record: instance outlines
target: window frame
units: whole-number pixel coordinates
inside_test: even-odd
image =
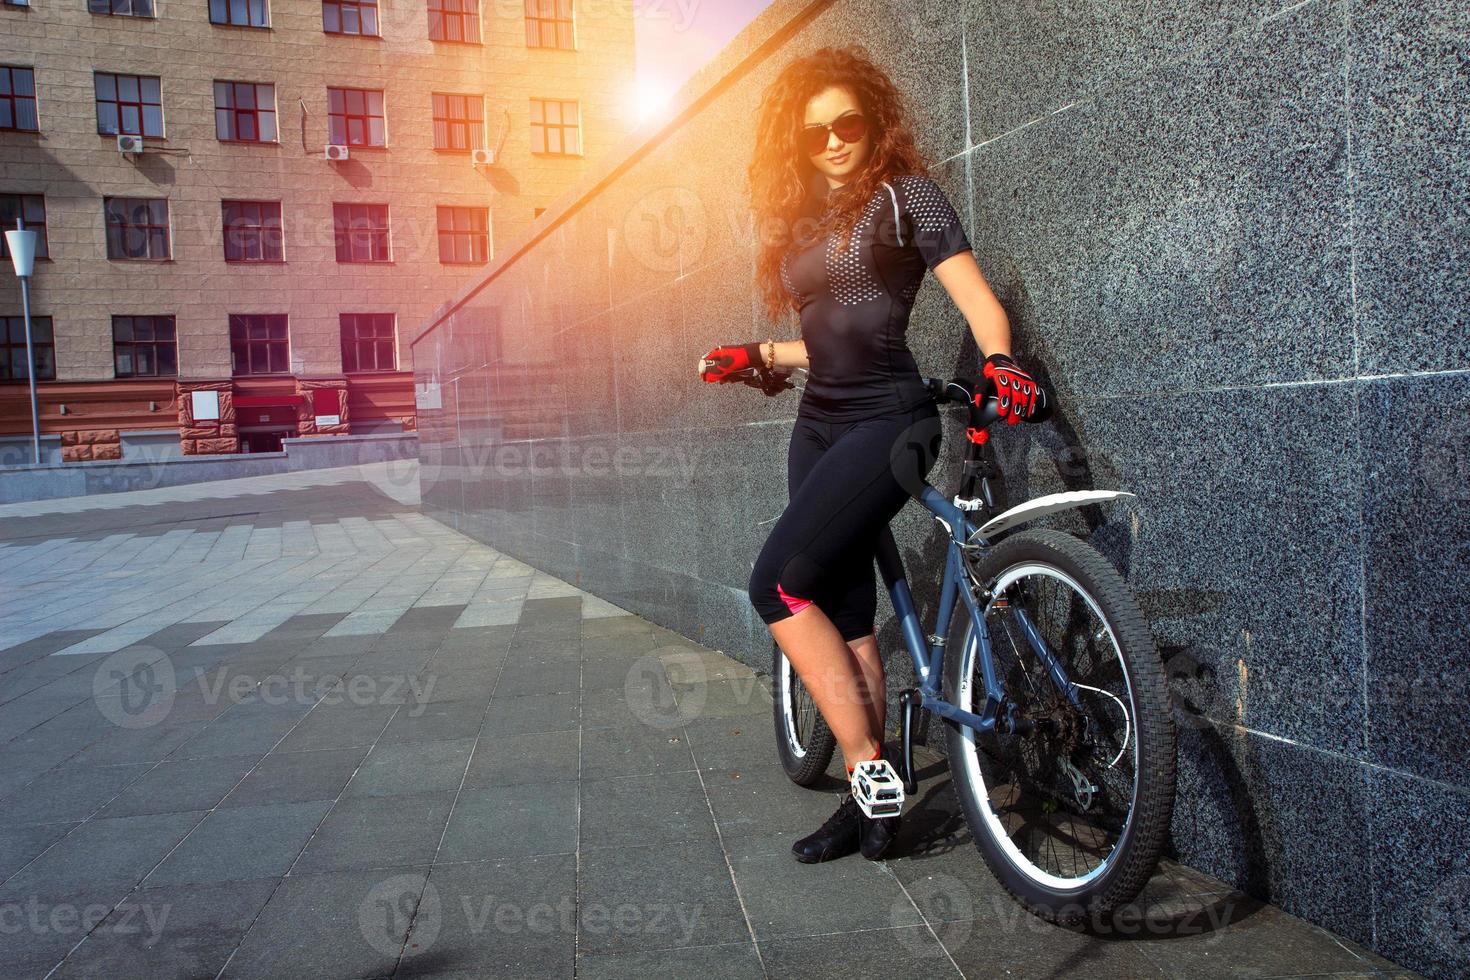
[[[393,263],[390,204],[384,202],[333,202],[334,245],[338,264],[384,265]],[[368,236],[366,252],[370,257],[377,254],[377,246],[381,240],[383,258],[358,258],[360,240],[356,237],[363,234]],[[360,213],[367,217],[369,224],[364,228],[358,225],[355,220]],[[382,221],[380,225],[376,220],[380,212]],[[345,242],[345,253],[348,257],[344,258],[344,238]]]
[[[15,383],[28,383],[27,373],[23,372],[17,377],[11,377],[10,365],[17,352],[23,367],[25,363],[25,319],[23,314],[8,315],[0,314],[0,355],[0,384]],[[36,366],[35,377],[37,382],[56,380],[55,338],[53,317],[49,315],[37,315],[33,313],[31,317],[33,362]],[[43,374],[41,368],[44,360],[40,355],[43,350],[49,351],[49,374]],[[38,339],[39,328],[45,326],[46,340]],[[18,328],[17,340],[10,340],[10,331]]]
[[[167,130],[163,107],[161,75],[139,75],[123,72],[109,72],[94,69],[94,105],[96,113],[98,134],[107,136],[134,135],[147,139],[165,139]],[[133,80],[137,84],[139,101],[124,101],[121,97],[121,82],[126,79]],[[141,124],[138,132],[123,127],[124,107],[135,107]],[[104,127],[103,105],[112,105],[118,127],[110,130]],[[144,83],[151,80],[157,83],[158,99],[157,103],[146,101]],[[157,108],[157,132],[148,132],[147,112],[149,108]],[[104,98],[100,89],[103,78],[111,79],[112,98]]]
[[[489,208],[473,205],[436,205],[436,226],[440,265],[461,266],[478,266],[488,264],[492,258]],[[468,240],[472,255],[478,238],[482,242],[484,258],[457,259],[446,258],[445,247],[446,235],[454,242],[464,238]],[[473,219],[483,219],[483,228],[461,229],[453,226],[455,218],[467,214]],[[451,227],[446,228],[445,223],[446,216],[450,219]]]
[[[583,157],[582,122],[580,100],[531,96],[530,126],[531,130],[531,151],[534,156],[555,157]],[[546,107],[555,103],[564,121],[567,106],[575,107],[576,121],[570,125],[562,121],[555,123],[547,122]],[[576,134],[577,150],[569,153],[565,148],[566,144],[565,135],[569,129]],[[550,150],[549,134],[553,129],[557,132],[562,150]],[[538,128],[541,132],[541,149],[536,149]],[[536,118],[539,105],[541,120]]]
[[[7,92],[0,94],[0,101],[8,103],[11,125],[0,125],[0,132],[39,133],[39,94],[36,81],[34,65],[22,65],[0,64],[0,72],[5,72]],[[18,103],[29,103],[32,117],[36,120],[34,127],[15,125],[19,118],[16,108]],[[29,94],[16,94],[15,76],[16,72],[22,72],[29,76]]]
[[[282,202],[278,200],[256,199],[221,199],[221,212],[224,262],[233,265],[272,265],[285,263],[285,234]],[[260,259],[246,256],[231,257],[231,241],[232,231],[238,234],[254,235],[261,254]],[[270,222],[270,218],[262,213],[261,223],[251,224],[240,221],[231,222],[230,207],[255,207],[263,211],[268,206],[274,206],[274,226]],[[267,257],[268,245],[267,235],[274,229],[277,237],[276,250],[279,257]],[[251,242],[248,238],[243,244],[237,243],[237,251],[248,252]]]
[[[172,261],[171,210],[168,197],[146,197],[104,196],[103,202],[105,235],[108,259],[112,261],[137,262],[163,262]],[[132,204],[136,216],[136,205],[143,203],[150,205],[147,223],[117,222],[112,220],[114,213],[114,202]],[[125,255],[126,236],[131,229],[144,229],[147,256]],[[153,230],[162,228],[164,250],[167,254],[161,256],[153,254]],[[155,222],[151,205],[161,202],[163,207],[162,224]]]
[[[109,9],[98,9],[101,4],[96,0],[88,0],[88,12],[95,15],[102,16],[135,17],[146,19],[157,19],[157,9],[156,0],[103,0]],[[150,8],[148,13],[144,14],[136,13],[131,10],[125,11],[120,11],[116,9],[120,2],[124,2],[130,7],[136,4],[145,4]]]
[[[382,26],[381,7],[377,0],[322,0],[322,25],[323,33],[332,36],[382,38]],[[372,32],[362,31],[349,31],[340,29],[346,19],[343,15],[349,7],[357,12],[358,25],[362,24],[362,9],[371,8],[374,13],[375,28]],[[327,21],[327,12],[329,7],[336,7],[339,29],[334,30],[329,27]]]
[[[485,148],[487,139],[484,106],[484,94],[472,93],[431,92],[431,128],[435,150],[447,153],[470,153],[477,149]],[[460,100],[467,109],[471,106],[475,106],[479,114],[478,120],[467,116],[461,117],[450,114],[440,115],[439,105],[441,98],[444,102],[445,113],[452,113],[452,100]],[[440,144],[441,125],[446,136],[452,136],[456,127],[462,128],[468,137],[468,145],[464,147]]]
[[[0,191],[0,202],[10,197],[16,200],[19,216],[23,218],[25,230],[38,231],[36,260],[50,261],[45,197],[44,193],[12,192]],[[34,221],[26,215],[25,207],[28,200],[39,202],[41,211],[41,221]],[[8,261],[10,257],[8,240],[0,233],[0,260]],[[8,218],[0,217],[0,223],[5,226],[0,232],[14,229],[15,225],[13,212]]]
[[[228,316],[228,333],[231,356],[231,377],[242,377],[282,376],[291,374],[291,353],[289,315],[284,313],[271,314],[261,313],[244,314],[231,312]],[[277,320],[282,329],[283,337],[252,338],[247,334],[252,326],[263,326],[269,333],[277,324]],[[267,369],[262,371],[249,370],[254,350],[263,345]],[[278,370],[270,369],[271,351],[277,348],[282,351],[284,367]],[[245,351],[246,370],[241,371],[239,356],[242,346]],[[248,335],[237,336],[237,328]]]
[[[428,26],[428,39],[433,43],[482,45],[484,33],[479,0],[427,0]],[[452,21],[460,24],[461,38],[447,37],[446,25]],[[465,26],[473,23],[474,38],[463,36]],[[450,9],[450,5],[458,5],[456,9]],[[436,23],[439,35],[436,37]]]
[[[209,21],[213,26],[232,27],[259,30],[269,30],[272,26],[272,13],[269,0],[207,0]],[[233,20],[234,9],[238,5],[243,5],[247,12],[246,19],[242,21]],[[216,4],[221,4],[228,18],[221,20],[215,18]],[[251,15],[257,6],[263,15],[260,23],[251,22]]]
[[[384,89],[372,89],[343,86],[328,86],[328,143],[362,149],[387,148],[386,110],[386,93]],[[382,142],[352,142],[350,138],[354,121],[361,125],[366,135],[370,137],[372,132],[372,123],[375,119],[379,121],[382,135]],[[353,94],[362,94],[364,105],[362,114],[350,111],[350,102]],[[341,112],[333,109],[333,93],[340,93],[342,104]],[[377,95],[379,112],[374,116],[370,99],[372,95]],[[335,138],[334,126],[340,128],[341,142]]]
[[[574,0],[525,0],[524,15],[526,30],[526,45],[528,49],[543,50],[577,51],[576,16]],[[548,25],[552,28],[556,43],[550,44],[543,43]],[[539,11],[551,6],[553,12],[549,17]],[[566,17],[560,16],[559,10],[564,4],[567,11]],[[562,44],[564,26],[569,43]],[[537,38],[536,43],[532,42],[533,28]]]
[[[114,314],[111,318],[114,378],[119,379],[179,377],[179,370],[176,316],[170,314]],[[139,349],[151,349],[155,369],[159,364],[159,351],[162,346],[170,349],[173,367],[171,372],[156,370],[147,373],[134,370],[125,373],[119,369],[119,355],[124,349],[132,356],[134,367],[137,362],[136,354]],[[149,329],[155,336],[142,340],[136,339],[139,321],[147,321]],[[118,335],[120,321],[126,321],[131,335],[127,340],[119,340]],[[157,338],[158,327],[163,321],[167,322],[169,336],[166,340]]]
[[[258,82],[230,79],[213,79],[216,137],[219,142],[259,145],[279,144],[279,119],[274,82]],[[268,116],[275,135],[269,139],[264,138],[248,139],[239,136],[239,120],[242,116],[252,118],[257,132],[263,132],[260,123],[261,117]],[[246,108],[233,104],[236,93],[242,87],[253,88],[254,107]],[[222,115],[229,120],[231,129],[236,135],[220,136]],[[261,107],[261,89],[269,89],[269,109]],[[220,100],[222,85],[229,94],[231,104],[222,106]]]
[[[343,374],[378,374],[398,372],[396,313],[368,312],[339,313],[339,334],[341,345]],[[382,327],[382,319],[387,318],[386,335],[377,334],[364,337],[357,329],[363,325],[362,318],[367,318],[367,325],[374,328]],[[364,344],[372,351],[374,366],[369,368],[362,367],[362,353]],[[381,347],[386,342],[392,367],[379,367]],[[349,321],[353,330],[352,336],[348,335]]]

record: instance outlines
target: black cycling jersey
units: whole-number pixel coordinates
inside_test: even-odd
[[[798,415],[830,422],[848,421],[908,412],[930,400],[905,337],[912,306],[926,270],[957,253],[972,248],[957,213],[939,186],[928,176],[902,174],[878,186],[853,231],[847,250],[841,249],[834,233],[805,248],[788,250],[781,263],[782,282],[797,300],[802,335],[810,362],[806,386],[798,406]],[[823,201],[813,200],[814,208],[821,209]]]

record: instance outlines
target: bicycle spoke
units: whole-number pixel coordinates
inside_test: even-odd
[[[1136,774],[1128,749],[1132,741],[1131,697],[1110,628],[1091,603],[1065,578],[1038,568],[1036,573],[1017,577],[992,596],[986,611],[994,665],[1015,717],[1026,727],[1022,732],[998,731],[975,736],[975,748],[989,792],[985,795],[993,816],[1010,841],[1018,858],[1048,878],[1080,881],[1099,871],[1112,853],[1128,820]],[[968,686],[975,704],[983,704],[984,680],[976,663]],[[1058,668],[1068,683],[1059,685],[1052,670]],[[1022,613],[1028,618],[1032,633],[1021,624]]]

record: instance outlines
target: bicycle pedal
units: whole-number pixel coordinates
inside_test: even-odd
[[[860,761],[854,769],[851,779],[851,787],[853,798],[867,817],[874,819],[895,816],[901,813],[905,797],[903,785],[896,771],[887,759]]]

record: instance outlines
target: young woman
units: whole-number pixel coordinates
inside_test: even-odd
[[[859,761],[882,759],[885,708],[884,671],[874,636],[876,593],[874,554],[878,535],[920,485],[934,463],[940,429],[937,411],[904,339],[912,304],[926,270],[932,270],[966,319],[984,359],[984,372],[1006,396],[1003,407],[1009,423],[1029,419],[1042,396],[1034,380],[1011,360],[1009,320],[982,275],[956,211],[932,179],[914,143],[900,93],[860,47],[820,50],[789,65],[766,92],[758,120],[757,149],[747,171],[761,239],[756,272],[771,320],[799,313],[801,340],[718,347],[703,358],[701,378],[715,383],[751,366],[809,370],[788,449],[788,506],[774,526],[749,578],[749,598],[807,687],[841,747],[850,777]],[[795,843],[793,853],[802,862],[825,861],[860,850],[871,860],[885,854],[901,817],[867,818],[849,793],[819,830]]]

